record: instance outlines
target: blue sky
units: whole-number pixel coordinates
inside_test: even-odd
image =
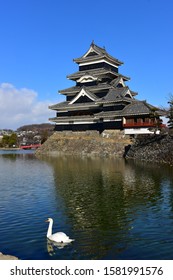
[[[66,0],[62,1],[54,0],[2,0],[0,4],[0,107],[1,114],[0,121],[0,128],[16,128],[24,124],[47,122],[49,117],[55,116],[55,112],[47,109],[49,105],[65,100],[62,95],[57,94],[58,90],[73,86],[74,82],[67,80],[66,76],[78,70],[78,65],[73,62],[73,58],[80,57],[88,50],[92,40],[101,47],[105,47],[107,52],[125,63],[119,68],[119,72],[131,78],[127,85],[133,90],[138,92],[137,98],[158,106],[167,106],[169,95],[173,93],[173,73],[172,69],[173,61],[173,19],[172,15],[173,9],[173,0],[125,0],[121,1],[113,0],[102,1],[90,0],[86,1],[78,0]]]

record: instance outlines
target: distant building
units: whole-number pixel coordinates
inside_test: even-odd
[[[158,109],[144,101],[139,101],[134,97],[138,94],[133,91],[125,84],[130,78],[119,73],[119,67],[124,63],[108,54],[106,50],[92,43],[89,48],[89,50],[81,57],[73,60],[79,65],[79,71],[78,71],[66,77],[69,79],[75,81],[75,86],[65,89],[59,91],[59,93],[66,96],[66,101],[50,106],[49,108],[56,111],[56,117],[49,119],[55,123],[55,129],[58,131],[66,131],[70,130],[75,131],[96,130],[100,132],[104,131],[106,129],[117,129],[124,130],[125,134],[150,133],[150,128],[154,128],[160,121],[160,116],[163,114]]]

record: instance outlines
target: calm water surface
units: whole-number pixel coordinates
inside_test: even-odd
[[[126,162],[122,159],[97,159],[73,157],[50,157],[38,160],[32,152],[4,152],[0,151],[0,252],[16,255],[21,259],[148,259],[173,259],[173,168],[164,166],[148,164],[130,161]],[[47,242],[46,235],[48,225],[43,221],[50,216],[54,219],[53,232],[63,231],[76,241],[62,248]]]

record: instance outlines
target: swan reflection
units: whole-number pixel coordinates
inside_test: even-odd
[[[59,249],[63,249],[67,244],[68,246],[68,243],[59,243],[48,240],[47,241],[47,250],[49,255],[51,256],[55,255],[57,250]]]

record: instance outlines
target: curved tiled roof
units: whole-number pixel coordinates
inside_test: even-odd
[[[92,42],[88,51],[82,56],[78,58],[74,59],[73,60],[77,63],[87,62],[96,60],[101,59],[105,59],[110,61],[116,65],[118,65],[118,66],[123,64],[123,62],[119,60],[107,53],[107,51],[105,49],[98,46]],[[94,54],[92,55],[88,55],[92,53]]]
[[[99,77],[107,74],[111,74],[115,77],[119,77],[120,75],[125,81],[126,79],[126,81],[130,79],[131,78],[122,75],[116,72],[111,70],[112,69],[103,68],[100,68],[96,69],[91,69],[82,71],[78,71],[72,74],[68,75],[67,74],[67,78],[72,80],[76,80],[81,77],[88,74],[93,76],[95,77]]]
[[[129,92],[129,88],[127,87],[122,87],[120,88],[112,88],[110,89],[105,97],[98,99],[97,103],[106,104],[104,103],[120,102],[124,101],[126,103],[132,102],[130,101],[134,99],[130,96],[129,95],[128,90]]]
[[[96,85],[90,86],[85,87],[91,92],[94,92],[100,90],[110,89],[112,86],[109,84],[105,84],[101,83]],[[81,90],[81,86],[76,86],[68,88],[61,90],[59,90],[59,93],[63,94],[74,93],[72,94],[77,93]]]
[[[136,100],[134,101],[130,104],[126,106],[123,110],[124,115],[131,115],[146,114],[150,114],[152,112],[152,108],[151,105],[148,104],[144,101],[138,101]]]
[[[52,105],[49,106],[49,109],[56,110],[62,108],[67,107],[69,103],[69,101],[66,101],[62,102]]]

